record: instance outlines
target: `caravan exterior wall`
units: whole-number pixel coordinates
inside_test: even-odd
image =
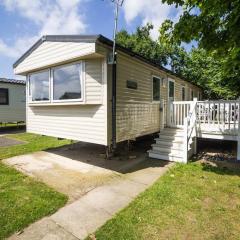
[[[117,142],[134,139],[141,136],[158,132],[160,131],[160,125],[165,124],[160,122],[160,100],[165,100],[166,107],[169,99],[169,88],[168,81],[174,81],[174,101],[182,101],[182,88],[185,88],[185,100],[190,100],[191,96],[186,93],[190,90],[194,92],[194,96],[201,92],[201,89],[190,83],[167,73],[149,64],[139,60],[124,53],[119,52],[117,62],[117,121],[116,125],[117,135]],[[158,100],[154,99],[153,94],[153,78],[159,79],[159,91],[160,95]],[[128,81],[136,86],[134,87],[128,86]]]
[[[26,102],[25,85],[21,84],[3,83],[0,82],[0,89],[4,89],[7,93],[8,97],[8,103],[6,104],[0,104],[0,123],[17,122],[21,122],[26,120]]]
[[[106,114],[107,110],[106,93],[106,84],[104,81],[104,75],[103,73],[106,66],[104,59],[100,58],[101,59],[91,59],[82,61],[84,65],[83,80],[83,89],[84,98],[82,102],[73,102],[55,103],[51,102],[42,104],[36,103],[30,103],[28,97],[27,118],[27,131],[33,133],[41,134],[63,138],[99,144],[103,145],[107,145],[107,125]]]
[[[27,131],[29,132],[87,142],[109,146],[112,141],[112,90],[112,66],[107,63],[109,54],[112,50],[112,41],[101,36],[46,36],[38,41],[35,45],[14,64],[14,70],[16,74],[25,75],[28,77],[27,95]],[[188,100],[196,91],[196,95],[201,90],[195,86],[174,76],[170,73],[153,65],[142,58],[137,57],[127,49],[119,48],[117,62],[117,120],[116,124],[117,142],[133,139],[137,137],[153,133],[158,132],[162,123],[160,121],[160,100],[163,99],[167,102],[169,98],[169,91],[173,94],[175,100],[182,100],[183,86],[184,88],[184,97]],[[81,94],[81,98],[74,98],[78,92],[74,91],[68,91],[72,75],[70,75],[60,69],[69,66],[78,64],[81,71],[78,76],[76,72],[74,76],[78,78],[80,75]],[[64,93],[64,98],[59,99],[55,99],[55,84],[59,84],[55,78],[55,72],[57,68],[61,70],[57,74]],[[46,92],[36,98],[33,96],[32,91],[39,91],[44,88]],[[169,90],[168,83],[170,80],[175,82],[174,92]],[[38,79],[36,75],[45,72],[44,78]],[[39,82],[34,87],[33,81]],[[35,73],[35,78],[32,77]]]

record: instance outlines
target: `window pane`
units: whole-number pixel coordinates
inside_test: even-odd
[[[75,99],[79,99],[82,97],[81,92],[80,74],[81,74],[80,69],[81,65],[79,64],[75,64],[73,65],[65,66],[53,70],[53,98],[54,100]]]
[[[43,72],[32,74],[30,76],[30,90],[31,88],[32,101],[48,101],[49,99],[49,71],[45,71]]]
[[[155,101],[159,101],[160,99],[160,79],[155,77],[153,77],[153,100]]]
[[[185,101],[185,89],[186,88],[182,87],[182,101]]]
[[[174,82],[170,81],[169,82],[169,97],[174,98]]]
[[[8,89],[4,88],[0,88],[0,105],[8,105]]]

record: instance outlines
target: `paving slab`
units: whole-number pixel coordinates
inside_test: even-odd
[[[132,181],[131,180],[124,177],[123,179],[114,181],[114,182],[109,184],[110,189],[116,192],[120,195],[127,195],[127,196],[132,198],[136,197],[139,193],[143,192],[148,186],[145,184],[140,183]]]
[[[60,210],[56,213],[50,217],[50,218],[63,228],[69,232],[70,232],[79,239],[83,239],[87,237],[89,234],[93,232],[101,226],[109,219],[111,218],[111,215],[109,214],[105,211],[103,209],[95,208],[80,199],[73,203]]]
[[[27,228],[26,228],[22,234],[15,234],[8,239],[10,240],[67,240],[78,240],[78,238],[77,238],[63,228],[58,225],[53,221],[49,218],[43,218],[43,219],[31,225]]]
[[[126,178],[132,181],[139,183],[144,184],[148,186],[152,185],[159,177],[164,171],[158,173],[156,172],[145,169],[141,170],[139,170],[139,171],[128,174],[126,174]]]
[[[112,187],[108,185],[107,186],[103,186],[95,189],[87,194],[83,197],[80,199],[83,201],[88,205],[90,205],[90,206],[98,209],[102,209],[109,214],[113,216],[115,214],[121,209],[125,207],[132,201],[132,197],[130,197],[126,195],[124,195],[117,191],[114,191],[114,190],[110,188]]]
[[[25,143],[27,143],[19,140],[18,140],[2,136],[0,136],[0,147],[7,147],[16,145],[20,145]]]
[[[37,176],[41,173],[45,180],[53,177],[55,183],[59,185],[64,184],[68,187],[72,186],[71,191],[75,192],[80,191],[83,186],[73,185],[70,184],[69,176],[74,175],[74,182],[79,183],[83,175],[88,177],[92,175],[95,179],[99,174],[102,176],[109,173],[112,177],[108,181],[102,182],[100,186],[96,184],[90,188],[86,189],[83,195],[79,196],[75,200],[59,210],[54,214],[27,227],[22,234],[12,236],[10,240],[57,240],[68,239],[72,240],[81,239],[85,239],[89,234],[93,233],[107,221],[113,217],[118,212],[128,205],[140,193],[149,187],[174,164],[159,161],[151,162],[147,159],[142,163],[137,165],[126,173],[117,173],[111,169],[107,169],[105,164],[104,168],[96,164],[95,165],[85,162],[76,161],[54,153],[48,153],[40,152],[34,154],[22,156],[6,160],[5,163],[29,171],[34,174],[38,173]],[[81,178],[76,177],[76,172]],[[48,184],[52,182],[48,179]]]

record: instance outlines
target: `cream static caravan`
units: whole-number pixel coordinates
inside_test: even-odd
[[[49,35],[43,37],[26,52],[14,65],[14,74],[27,76],[27,128],[28,132],[76,140],[108,146],[112,145],[112,129],[116,129],[116,142],[134,139],[140,136],[159,132],[160,128],[167,121],[160,122],[160,100],[168,101],[189,100],[194,96],[199,96],[203,93],[199,87],[177,76],[172,72],[125,48],[117,45],[117,59],[116,98],[116,121],[112,121],[112,65],[108,64],[109,55],[112,51],[112,41],[100,35],[85,36],[81,35]]]
[[[25,122],[26,118],[26,89],[25,85],[26,85],[25,81],[12,79],[0,78],[0,124],[6,123],[21,122]]]

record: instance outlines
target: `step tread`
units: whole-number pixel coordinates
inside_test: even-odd
[[[147,153],[152,153],[160,155],[169,156],[170,157],[181,158],[182,160],[183,156],[176,156],[175,154],[169,153],[171,154],[165,153],[161,153],[158,151],[152,149],[147,151],[149,152]]]
[[[162,146],[158,144],[154,143],[156,144],[153,144],[150,146],[155,147],[161,149],[162,149],[163,152],[172,151],[179,151],[179,152],[183,151],[183,148],[176,147],[172,146],[170,148],[166,148],[166,146]]]
[[[182,143],[185,141],[181,140],[175,140],[167,139],[165,139],[169,141],[166,141],[164,140],[165,143]],[[153,139],[156,141],[163,141],[163,139],[157,138]]]
[[[160,154],[154,151],[151,150],[147,153],[149,153],[149,157],[152,158],[162,160],[172,161],[179,162],[184,162],[184,161],[183,157],[174,156],[172,155]]]

